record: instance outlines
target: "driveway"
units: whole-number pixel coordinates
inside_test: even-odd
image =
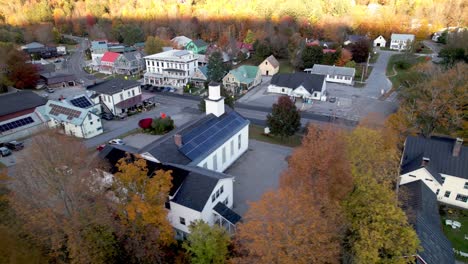
[[[280,174],[288,167],[285,158],[291,154],[292,148],[267,143],[253,140],[249,140],[249,149],[232,165],[224,172],[226,173],[235,176],[234,189],[234,210],[242,216],[244,216],[249,207],[249,202],[258,201],[265,192],[269,190],[273,190],[278,188]]]

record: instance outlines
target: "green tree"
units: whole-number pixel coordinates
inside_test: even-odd
[[[438,39],[437,38],[437,42],[443,44],[447,44],[448,35],[448,31],[447,30],[443,32],[442,32]]]
[[[246,37],[244,39],[244,43],[246,43],[251,44],[255,42],[255,34],[249,29],[246,34]]]
[[[323,60],[323,48],[319,46],[307,46],[303,51],[302,55],[303,67],[306,68],[312,68],[314,64],[321,64]]]
[[[415,232],[409,224],[406,215],[398,205],[395,192],[393,191],[394,181],[398,172],[398,158],[396,154],[396,144],[387,144],[381,132],[360,126],[354,130],[348,138],[347,150],[351,168],[351,172],[355,184],[351,193],[344,203],[346,217],[348,221],[348,227],[347,248],[353,257],[356,263],[408,263],[408,259],[415,255],[419,247],[419,241]]]
[[[267,115],[267,124],[272,134],[280,136],[282,138],[289,137],[295,134],[299,130],[301,125],[300,120],[300,115],[293,101],[287,96],[282,96],[278,98],[277,103],[273,104],[272,113]]]
[[[233,109],[234,109],[235,105],[235,97],[232,93],[232,92],[228,90],[221,86],[221,96],[225,97],[224,98],[224,103]],[[206,99],[202,98],[198,106],[198,107],[201,112],[205,112],[206,108],[205,104],[205,100]]]
[[[255,51],[254,55],[254,59],[258,62],[262,62],[266,57],[270,56],[272,52],[271,49],[270,45],[266,42],[265,41],[259,42],[261,41],[256,40],[253,45]]]
[[[151,36],[148,36],[145,43],[145,50],[146,54],[153,54],[157,53],[162,52],[163,48],[163,47],[165,44],[163,40],[156,36],[155,37]]]
[[[60,33],[56,27],[55,26],[52,30],[53,39],[56,44],[60,43],[62,39],[62,37]]]
[[[223,60],[222,55],[220,52],[217,51],[212,53],[209,57],[208,61],[207,70],[208,80],[210,81],[221,82],[221,81],[225,74],[226,70]]]
[[[467,55],[465,49],[461,48],[457,48],[447,47],[440,50],[439,54],[439,58],[440,56],[443,60],[443,65],[444,63],[447,67],[451,67],[454,65],[458,62],[463,61],[468,64],[468,53]]]
[[[228,252],[228,245],[230,244],[230,240],[229,236],[224,229],[215,225],[211,227],[205,222],[197,220],[189,227],[190,232],[191,232],[186,241],[184,242],[183,247],[190,255],[191,263],[196,264],[207,264],[205,263],[220,264],[225,263]]]

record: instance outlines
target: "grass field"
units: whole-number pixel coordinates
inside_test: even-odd
[[[288,60],[284,59],[280,60],[279,59],[280,66],[279,73],[293,73],[295,70],[293,66],[292,66]]]
[[[426,62],[428,57],[422,56],[418,56],[411,54],[397,54],[391,56],[387,66],[386,73],[393,85],[393,87],[397,88],[402,84],[406,85],[417,80],[418,76],[411,68],[418,64]],[[401,61],[409,64],[409,68],[405,69],[400,68],[395,65]],[[395,75],[393,69],[394,67],[397,74]]]
[[[448,209],[447,214],[443,215],[442,218],[443,230],[445,234],[452,244],[454,249],[468,253],[468,241],[465,237],[465,235],[468,236],[468,212],[463,210],[453,209]],[[450,226],[445,225],[445,220],[447,219],[457,221],[461,223],[461,228],[454,229]],[[456,258],[464,261],[468,261],[468,258],[466,258],[456,254]]]
[[[282,145],[290,147],[296,147],[300,145],[302,140],[302,136],[297,134],[289,138],[283,140],[279,137],[278,137],[271,135],[265,135],[264,132],[264,128],[260,126],[254,125],[251,124],[249,128],[249,138],[273,144]]]

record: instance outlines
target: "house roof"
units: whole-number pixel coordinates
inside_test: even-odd
[[[166,51],[146,56],[145,59],[160,59],[179,60],[184,60],[184,61],[188,58],[182,58],[190,55],[194,55],[191,51],[185,50],[181,50],[174,49]]]
[[[184,47],[193,40],[185,36],[178,36],[174,38],[170,41],[175,43],[179,46]]]
[[[236,133],[249,124],[249,121],[236,112],[226,107],[226,113],[218,117],[212,114],[206,115],[190,122],[174,130],[141,149],[138,153],[148,153],[161,162],[170,162],[185,165],[199,161],[223,144]],[[179,148],[174,142],[173,136],[179,133],[182,137],[182,146]]]
[[[106,51],[101,59],[101,62],[111,62],[111,63],[115,62],[115,61],[120,55],[119,53],[113,52],[108,51],[107,53]]]
[[[172,170],[172,187],[168,194],[172,197],[172,202],[179,204],[200,212],[202,211],[219,180],[233,178],[232,176],[203,168],[192,166],[188,166],[172,163],[157,163],[147,160],[148,176],[152,176],[156,170]],[[133,160],[134,158],[132,149],[127,149],[123,146],[113,146],[107,145],[99,154],[100,157],[107,160],[111,164],[110,172],[115,174],[118,170],[116,166],[115,166],[120,159],[126,157],[126,153],[130,153],[130,159]]]
[[[92,107],[95,105],[93,101],[86,96],[86,95],[82,94],[83,95],[76,96],[72,98],[67,99],[66,101],[70,104],[76,107],[82,108],[84,109]]]
[[[453,147],[456,141],[456,139],[444,137],[435,137],[427,138],[416,136],[409,136],[406,140],[403,154],[402,165],[402,170],[404,174],[418,168],[418,163],[420,165],[423,157],[431,159],[428,163],[430,170],[440,173],[458,177],[468,179],[468,147],[462,146],[459,154],[456,158],[452,154]]]
[[[238,41],[239,42],[236,42],[237,49],[246,49],[248,51],[253,51],[253,44],[250,44]]]
[[[349,76],[354,77],[355,73],[355,69],[354,68],[346,67],[334,66],[326,65],[314,64],[313,68],[308,68],[303,71],[307,72],[324,75],[334,75]]]
[[[111,95],[122,91],[128,89],[133,88],[137,86],[140,86],[140,83],[136,81],[132,80],[115,79],[111,79],[106,81],[87,87],[89,88],[86,89],[94,91],[101,94],[106,94]]]
[[[197,68],[207,77],[208,76],[207,73],[207,65],[203,66]]]
[[[355,43],[360,41],[363,40],[367,40],[367,37],[363,35],[348,35],[347,37],[347,41],[352,42],[350,43]]]
[[[66,73],[61,73],[51,72],[49,73],[41,73],[40,76],[41,78],[45,79],[48,85],[56,84],[64,82],[74,81],[76,79],[74,74]]]
[[[35,49],[44,48],[45,46],[45,45],[38,42],[33,42],[26,44],[20,47],[23,49]]]
[[[206,116],[203,121],[188,129],[187,129],[180,133],[182,137],[182,147],[178,150],[195,163],[203,159],[226,142],[243,128],[249,124],[249,121],[235,111],[225,108],[227,109],[225,113],[219,117],[212,114]]]
[[[402,206],[407,215],[409,223],[413,226],[421,242],[423,250],[417,254],[425,261],[418,260],[418,263],[433,264],[445,263],[450,264],[455,263],[454,254],[451,244],[442,231],[437,199],[435,193],[421,180],[408,183],[400,186],[399,194],[399,198],[402,202]]]
[[[47,103],[47,99],[44,98],[31,91],[19,91],[10,93],[0,95],[0,116],[2,116],[14,113],[44,105]]]
[[[259,66],[243,65],[239,67],[230,71],[229,73],[231,73],[240,83],[244,83],[248,84],[254,81],[257,76],[258,70],[259,72]]]
[[[198,40],[193,40],[192,43],[199,48],[204,47],[209,45],[205,42],[205,41],[201,39],[196,39]]]
[[[415,158],[407,163],[402,164],[401,172],[404,174],[423,168],[425,168],[429,174],[431,174],[435,180],[436,179],[441,185],[443,183],[442,176],[437,171],[431,163],[429,161],[429,164],[423,165],[423,158],[425,158],[423,154],[422,153]]]
[[[271,84],[277,86],[290,88],[294,90],[295,89],[302,85],[307,91],[311,93],[314,91],[321,91],[323,84],[325,81],[325,76],[316,74],[311,74],[303,72],[298,72],[294,73],[280,73],[273,76],[271,80]]]
[[[140,53],[142,52],[136,51],[132,51],[130,52],[126,52],[122,53],[122,56],[129,61],[139,60],[143,58],[142,54]]]
[[[374,41],[374,42],[380,40],[386,41],[384,37],[381,35],[379,35]]]
[[[175,164],[167,164],[169,165],[189,172],[179,189],[171,201],[187,207],[200,212],[203,210],[219,180],[233,178],[232,176],[196,166],[187,166]]]
[[[225,205],[224,203],[220,202],[219,201],[213,209],[213,210],[219,214],[228,221],[233,224],[235,224],[241,220],[241,216],[236,213]]]
[[[92,41],[91,44],[91,49],[92,51],[99,50],[103,50],[101,49],[107,50],[108,48],[108,46],[107,41],[103,40],[99,40],[101,41]]]
[[[413,41],[415,37],[413,34],[402,34],[392,33],[391,38],[391,40],[408,41],[407,40]]]
[[[272,55],[271,55],[264,60],[264,61],[268,61],[274,68],[278,68],[279,67],[279,63],[276,58]]]
[[[59,121],[73,124],[79,126],[83,123],[87,116],[90,112],[89,110],[73,106],[64,102],[51,100],[46,103],[45,109],[45,113],[49,118],[54,119]]]

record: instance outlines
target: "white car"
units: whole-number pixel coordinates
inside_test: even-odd
[[[113,139],[109,141],[109,144],[114,145],[124,145],[124,142],[120,139]]]

